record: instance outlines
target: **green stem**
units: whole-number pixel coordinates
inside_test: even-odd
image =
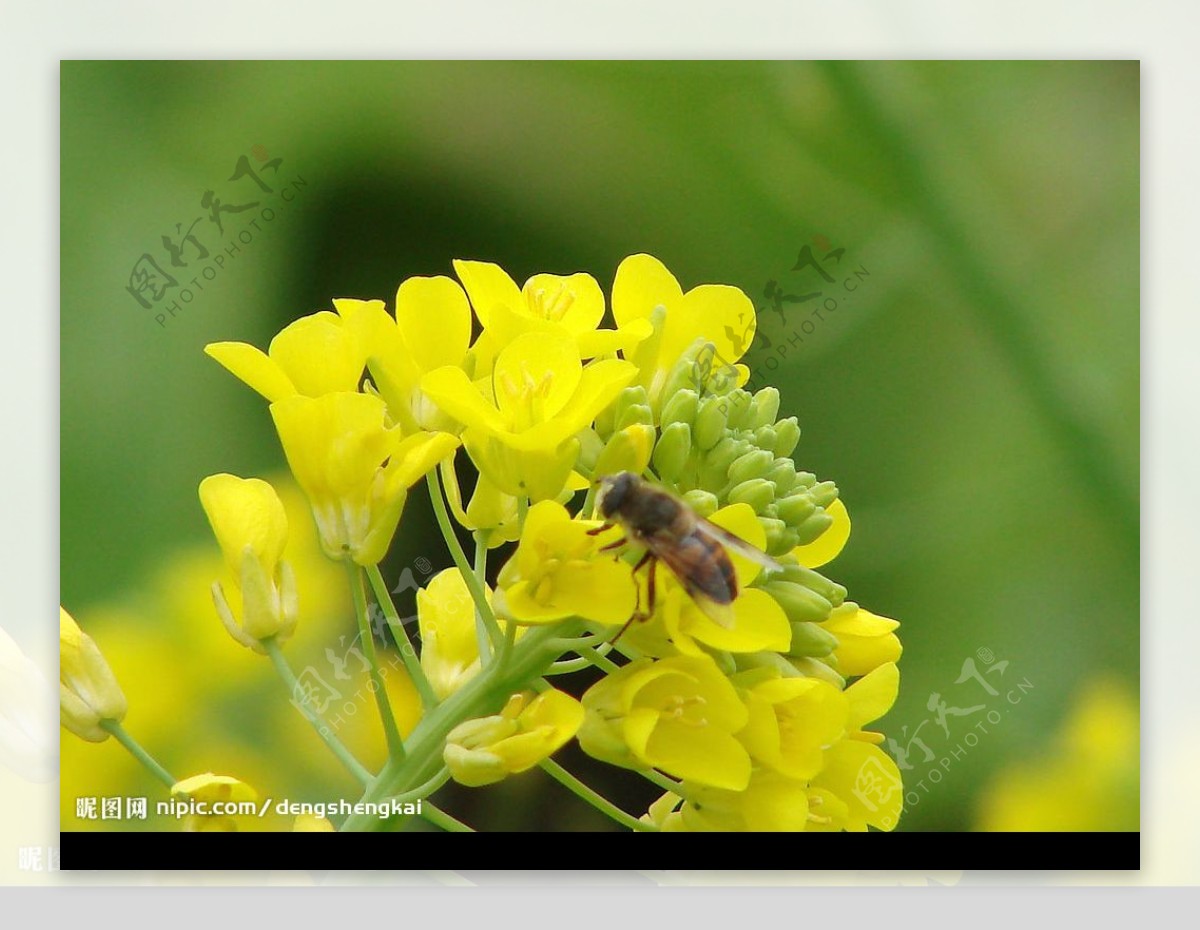
[[[574,776],[551,759],[545,759],[540,764],[541,768],[583,800],[617,822],[635,831],[656,831],[657,827],[639,820],[621,809]]]
[[[100,727],[108,732],[137,760],[170,789],[176,784],[177,780],[142,747],[121,725],[117,720],[109,719],[99,721]]]
[[[396,724],[389,697],[382,677],[379,671],[377,653],[368,613],[363,568],[347,560],[346,564],[364,653],[368,663],[368,673],[373,685],[374,696],[383,727],[390,757],[403,757],[405,751],[403,741]]]
[[[451,776],[448,768],[444,766],[440,771],[426,782],[397,796],[393,800],[402,803],[420,798],[424,799],[431,796],[449,781]]]
[[[687,794],[681,783],[675,781],[663,775],[655,770],[639,770],[640,774],[645,778],[657,786],[686,799]]]
[[[427,782],[443,766],[442,755],[447,734],[462,721],[498,712],[512,693],[529,687],[562,652],[559,646],[560,638],[579,634],[583,629],[583,621],[569,620],[561,623],[532,629],[516,643],[505,665],[494,663],[466,683],[423,717],[406,741],[408,756],[403,760],[389,760],[379,775],[369,784],[360,801],[377,803]],[[350,815],[343,827],[345,831],[362,831],[385,829],[380,819],[364,815]]]
[[[456,535],[446,506],[437,469],[427,472],[427,483],[431,501],[438,525],[455,564],[462,576],[475,603],[477,612],[483,619],[490,639],[494,647],[499,647],[502,635],[488,602],[483,584],[476,576]]]
[[[448,832],[475,832],[472,828],[458,820],[446,812],[426,801],[421,804],[422,811],[421,816],[429,822]]]
[[[579,655],[587,661],[608,673],[613,673],[620,670],[620,666],[607,658],[605,654],[599,652],[595,649],[586,646],[579,651]]]
[[[385,619],[399,650],[406,669],[426,709],[436,706],[438,699],[430,684],[420,663],[417,653],[399,616],[378,566],[367,567],[366,574],[376,599],[384,613]]]
[[[529,507],[529,497],[520,494],[517,498],[517,514],[518,528],[523,530]]]
[[[477,643],[481,667],[486,667],[492,660],[494,653],[487,627],[482,614],[476,609],[475,616],[475,624]],[[487,547],[487,533],[477,530],[474,534],[475,544],[475,556],[473,569],[475,578],[486,587]]]
[[[291,669],[278,644],[272,637],[260,641],[280,677],[288,688],[293,703],[314,729],[326,745],[360,783],[370,785],[373,776],[334,735],[331,729],[309,707],[303,695],[303,690]]]

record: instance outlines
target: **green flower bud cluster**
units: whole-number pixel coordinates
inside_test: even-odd
[[[681,387],[665,397],[660,420],[660,436],[651,460],[656,476],[675,488],[704,516],[726,504],[744,502],[752,507],[767,531],[767,553],[778,556],[816,539],[833,521],[824,510],[839,496],[834,482],[819,482],[811,472],[798,472],[791,457],[801,437],[796,417],[777,420],[780,401],[778,389],[766,387],[754,394],[736,388],[727,393],[702,395],[692,388]]]

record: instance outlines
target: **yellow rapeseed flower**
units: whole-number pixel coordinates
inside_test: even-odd
[[[708,655],[678,656],[660,660],[638,659],[613,672],[588,689],[582,700],[588,713],[578,738],[583,751],[602,761],[629,768],[657,768],[670,775],[704,785],[738,791],[745,790],[751,776],[751,760],[744,746],[734,736],[748,723],[748,711],[731,682]]]
[[[393,418],[409,433],[418,428],[451,432],[457,432],[457,424],[433,404],[420,389],[420,381],[424,374],[442,366],[466,366],[472,326],[471,313],[466,295],[458,283],[446,276],[408,278],[400,284],[396,294],[394,318],[386,312],[381,302],[345,301],[335,302],[346,325],[364,347],[371,375]]]
[[[289,564],[282,559],[288,533],[287,517],[282,502],[271,485],[259,479],[243,479],[227,473],[206,477],[199,486],[200,499],[223,554],[235,590],[240,596],[239,612],[232,610],[220,581],[212,582],[213,598],[222,622],[232,637],[241,644],[262,653],[261,641],[270,637],[281,643],[291,636],[295,628],[298,609],[295,578]]]
[[[637,594],[630,565],[598,551],[611,539],[611,534],[589,535],[589,531],[603,525],[598,521],[574,520],[563,506],[554,501],[542,501],[530,508],[517,550],[498,574],[497,611],[522,624],[548,624],[574,615],[606,624],[624,624],[634,612]]]
[[[271,410],[290,468],[309,499],[326,554],[335,559],[349,558],[361,566],[375,565],[385,555],[400,518],[408,488],[458,446],[458,438],[446,433],[424,431],[404,437],[399,426],[387,426],[385,402],[375,395],[337,392],[313,398],[296,395],[272,404]]]
[[[477,377],[489,371],[494,355],[519,336],[531,331],[571,336],[577,346],[578,358],[587,359],[629,349],[652,334],[652,327],[645,320],[635,320],[615,331],[598,329],[605,311],[604,295],[593,276],[583,273],[568,275],[538,274],[528,279],[522,289],[500,266],[486,262],[455,260],[455,270],[466,289],[484,332],[475,348]]]
[[[220,342],[207,345],[204,352],[272,403],[296,394],[314,397],[337,391],[356,391],[368,354],[357,333],[345,325],[342,316],[360,306],[384,313],[381,301],[338,300],[334,302],[339,314],[323,311],[300,318],[287,326],[274,337],[266,354],[245,342]]]
[[[70,615],[60,605],[60,719],[63,727],[90,742],[103,742],[110,734],[99,725],[102,720],[121,721],[127,712],[127,701],[110,667],[93,640],[82,631]]]
[[[575,439],[637,374],[630,363],[612,358],[583,365],[572,337],[562,333],[532,332],[519,336],[498,352],[487,397],[460,367],[446,366],[427,374],[420,383],[423,390],[446,413],[467,426],[462,441],[476,467],[502,492],[535,500],[555,498],[565,487],[579,452]]]
[[[465,721],[448,734],[444,751],[444,760],[454,780],[470,788],[498,782],[509,775],[526,771],[554,753],[576,734],[584,718],[584,709],[576,699],[560,691],[551,689],[531,698],[526,691],[512,696],[500,714]]]
[[[638,367],[638,382],[646,388],[655,411],[667,398],[660,397],[668,375],[687,350],[699,339],[712,344],[716,355],[728,364],[736,363],[749,348],[756,330],[756,316],[753,303],[739,288],[725,285],[701,285],[684,293],[677,280],[660,260],[645,254],[635,254],[624,259],[618,267],[612,293],[613,315],[619,327],[630,325],[635,320],[661,319],[658,332],[624,355]],[[745,366],[737,365],[739,385],[747,380],[749,372]]]
[[[450,695],[478,673],[480,666],[474,602],[462,574],[456,567],[451,567],[434,576],[425,587],[418,590],[416,597],[421,644],[421,665],[437,697],[443,699]],[[490,589],[484,587],[490,603]]]

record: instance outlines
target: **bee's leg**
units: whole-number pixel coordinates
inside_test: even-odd
[[[603,546],[598,551],[602,552],[611,551],[626,546],[627,540],[624,536],[614,542]]]
[[[631,625],[635,621],[643,621],[648,619],[653,615],[655,598],[656,559],[652,551],[647,550],[632,571],[636,586],[636,574],[645,564],[650,563],[647,590],[647,611],[643,613],[640,609],[640,586],[637,587],[637,600],[634,611],[626,622],[610,642],[610,645],[615,644]]]
[[[616,525],[612,523],[606,522],[601,525],[602,526],[595,527],[586,531],[586,535],[593,536],[598,535],[611,529]]]

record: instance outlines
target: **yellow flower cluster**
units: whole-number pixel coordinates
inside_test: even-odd
[[[342,764],[365,786],[364,800],[425,797],[448,779],[481,787],[540,765],[568,788],[626,827],[645,830],[863,830],[896,826],[903,794],[898,769],[866,726],[890,710],[899,689],[897,624],[846,601],[846,590],[815,570],[836,556],[850,535],[850,521],[834,484],[797,469],[791,455],[800,436],[795,419],[778,420],[779,393],[770,387],[750,396],[742,357],[755,333],[755,307],[735,286],[703,285],[685,291],[661,261],[635,254],[619,263],[609,303],[590,274],[536,274],[520,286],[494,263],[455,261],[456,277],[414,277],[399,285],[391,312],[381,300],[343,299],[282,329],[265,352],[236,341],[211,344],[206,353],[265,398],[288,465],[308,500],[324,554],[347,567],[362,646],[388,747],[388,763],[376,774],[357,760],[304,701],[293,701]],[[281,648],[296,632],[303,583],[284,554],[290,527],[279,497],[267,482],[220,473],[201,482],[200,499],[225,559],[226,583],[211,586],[218,614],[234,641],[268,657],[296,695],[297,684]],[[398,616],[378,567],[398,531],[409,491],[423,476],[453,565],[431,578],[417,596],[419,650]],[[118,733],[125,698],[83,642],[69,696],[64,677],[64,721],[88,740]],[[638,772],[666,791],[641,819],[620,810],[548,758],[573,738],[594,759]],[[621,473],[658,498],[659,524],[631,528],[605,522],[598,493],[603,479]],[[415,725],[402,726],[383,685],[378,642],[398,649],[419,708]],[[248,800],[253,789],[224,775],[176,785],[159,769],[160,779],[192,797],[211,791]],[[478,474],[470,499],[463,496],[455,460],[460,447]],[[429,801],[421,814],[447,830],[464,827]],[[730,586],[725,601],[705,594],[704,572]],[[458,542],[454,521],[474,535],[473,561]],[[499,567],[489,585],[488,552],[510,544]],[[188,823],[195,829],[227,827],[215,821]],[[748,559],[745,546],[773,556]],[[342,830],[368,826],[352,816]]]

